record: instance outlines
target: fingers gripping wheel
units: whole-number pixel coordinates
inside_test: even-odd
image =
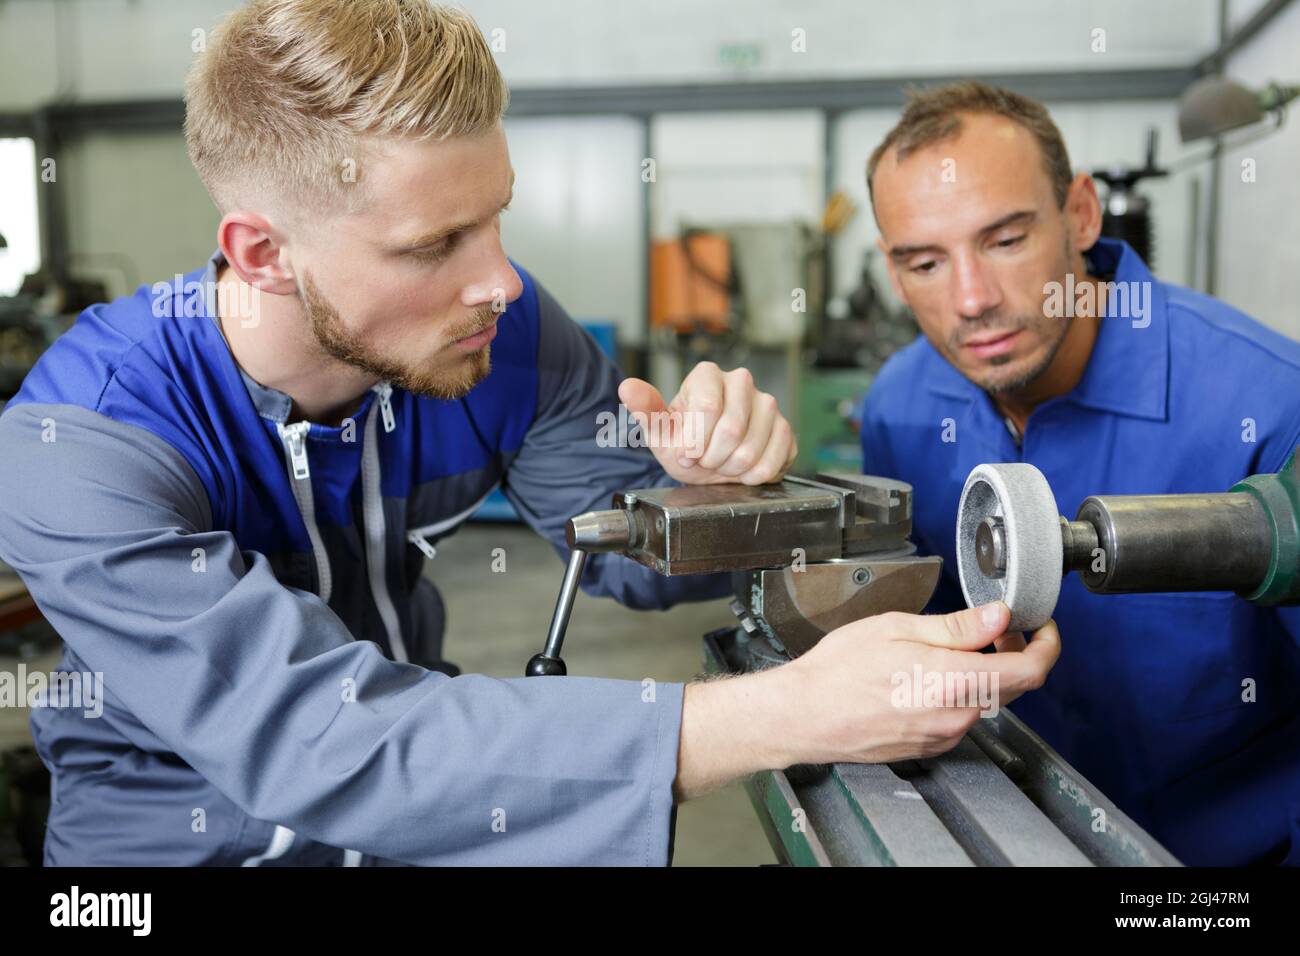
[[[1062,579],[1063,547],[1059,514],[1053,494],[1043,474],[1030,464],[1015,463],[978,465],[966,479],[958,508],[956,553],[959,575],[965,599],[971,607],[997,600],[1005,602],[1011,610],[1010,630],[1033,631],[1047,623],[1055,609]]]

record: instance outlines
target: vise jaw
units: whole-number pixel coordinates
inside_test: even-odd
[[[663,575],[732,572],[736,598],[731,607],[750,636],[764,639],[779,656],[795,657],[807,651],[829,631],[860,618],[888,611],[920,612],[928,602],[940,577],[940,557],[917,558],[911,541],[911,486],[903,482],[872,476],[824,472],[811,479],[789,477],[778,484],[759,486],[728,484],[643,489],[615,494],[611,510],[590,512],[570,519],[565,533],[574,551],[615,551]]]

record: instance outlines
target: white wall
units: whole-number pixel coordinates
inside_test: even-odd
[[[710,0],[657,0],[651,3],[596,0],[462,0],[487,34],[504,29],[505,50],[498,57],[508,81],[518,85],[677,82],[735,77],[774,78],[912,75],[1002,71],[1054,71],[1179,66],[1214,43],[1216,0],[978,0]],[[6,0],[0,3],[0,110],[27,109],[60,95],[97,100],[177,95],[181,89],[196,30],[207,30],[235,3],[221,0]],[[1098,28],[1106,30],[1106,53],[1092,52],[1092,34]],[[757,55],[751,67],[745,58],[724,58],[722,50],[742,48]],[[792,51],[792,30],[804,30],[806,53]]]
[[[502,234],[507,253],[539,279],[576,319],[616,322],[620,343],[642,341],[644,302],[641,161],[644,153],[642,123],[626,117],[510,118],[506,124],[512,160],[517,176],[512,206],[502,218]]]
[[[507,51],[499,57],[508,80],[521,84],[679,82],[741,75],[765,78],[875,76],[1001,71],[1050,71],[1175,66],[1187,63],[1189,50],[1208,49],[1213,39],[1215,0],[1015,0],[727,0],[657,0],[653,3],[574,0],[541,3],[534,0],[465,0],[459,5],[473,13],[486,32],[503,28]],[[725,46],[746,46],[758,51],[756,65],[734,69],[720,58]],[[1093,29],[1107,30],[1107,53],[1100,57],[1089,48]],[[805,30],[806,53],[791,50],[794,29]]]
[[[123,294],[141,284],[152,283],[200,268],[216,247],[217,212],[188,160],[183,139],[179,134],[154,132],[125,134],[95,133],[74,140],[64,152],[57,171],[67,205],[71,264],[75,274],[104,279],[112,296]]]
[[[824,202],[823,115],[816,111],[765,111],[756,113],[713,113],[661,114],[652,121],[652,148],[657,178],[652,187],[652,229],[656,239],[675,237],[683,226],[810,221],[818,219]]]
[[[1277,132],[1243,148],[1226,151],[1223,158],[1218,237],[1218,297],[1288,335],[1300,340],[1300,101],[1294,101],[1288,122]],[[1271,81],[1300,86],[1300,4],[1292,4],[1255,38],[1228,61],[1226,74],[1252,88],[1259,89]],[[1255,182],[1243,181],[1243,161],[1254,161]]]
[[[178,97],[193,54],[194,30],[209,30],[219,17],[237,5],[226,0],[6,0],[0,4],[0,110],[13,111],[33,108],[57,99],[81,101]]]

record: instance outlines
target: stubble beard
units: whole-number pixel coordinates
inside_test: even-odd
[[[1031,367],[1011,377],[997,374],[994,370],[1011,362],[1012,356],[997,356],[987,361],[993,369],[986,369],[979,380],[972,379],[982,390],[995,395],[1013,395],[1026,389],[1047,371],[1058,354],[1073,319],[1069,317],[1057,318],[1040,311],[1038,315],[1026,315],[1009,324],[998,320],[996,316],[987,321],[983,318],[965,321],[950,337],[947,344],[951,355],[959,355],[965,342],[979,333],[995,330],[1009,332],[1025,329],[1038,334],[1039,338],[1050,343],[1045,355]],[[1065,264],[1056,281],[1064,284],[1070,263],[1074,260],[1073,244],[1067,235],[1063,251]]]
[[[359,338],[348,334],[337,310],[322,294],[309,275],[304,272],[300,286],[300,297],[313,337],[322,350],[335,359],[419,396],[448,400],[461,399],[490,373],[490,343],[479,350],[464,356],[452,372],[402,364],[376,354]],[[448,331],[448,342],[474,334],[487,328],[496,318],[494,311],[485,305]]]
[[[991,371],[983,376],[984,381],[977,382],[983,390],[992,394],[1008,394],[1013,395],[1027,388],[1048,370],[1054,360],[1064,340],[1070,319],[1048,319],[1052,323],[1062,323],[1043,358],[1028,369],[1011,377],[1000,376]],[[1008,364],[1011,360],[1011,356],[996,356],[988,362],[995,368]],[[1038,323],[1032,322],[1020,328],[1028,328]]]

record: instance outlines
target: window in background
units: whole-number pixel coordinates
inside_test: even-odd
[[[37,270],[40,264],[40,250],[36,187],[37,175],[34,142],[28,138],[0,139],[0,224],[0,232],[7,244],[0,249],[0,295],[12,295],[18,291],[24,276]]]

